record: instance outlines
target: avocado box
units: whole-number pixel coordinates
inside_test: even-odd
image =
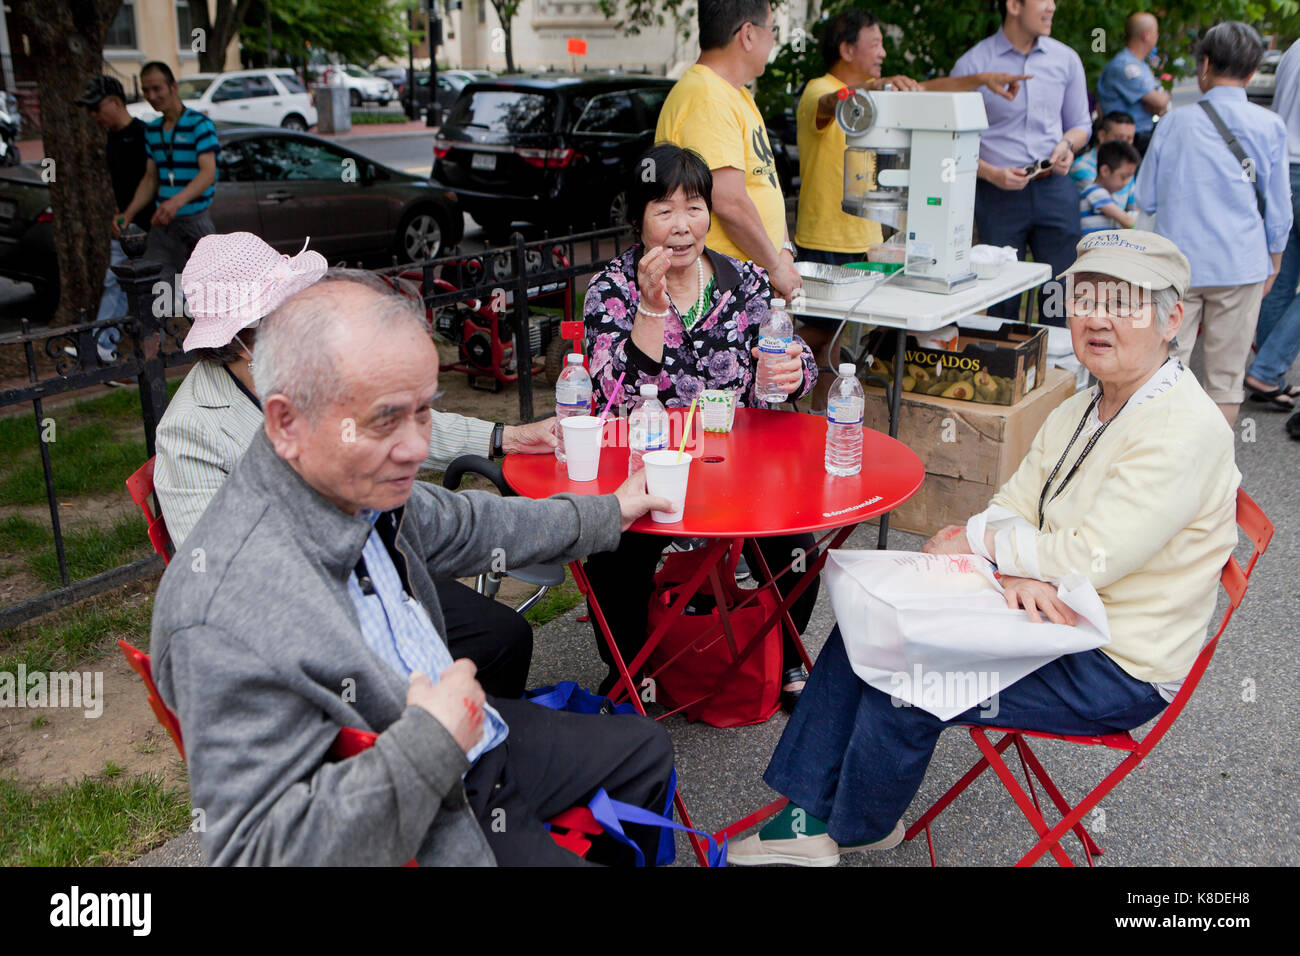
[[[1047,366],[1047,333],[1045,328],[1012,322],[993,330],[963,329],[958,321],[960,333],[954,350],[921,347],[913,335],[907,337],[903,383],[903,391],[951,399],[1002,405],[1015,405],[1043,381]],[[876,356],[870,371],[893,384],[893,351],[886,338],[873,352]]]

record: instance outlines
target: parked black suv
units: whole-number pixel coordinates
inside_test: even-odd
[[[557,231],[626,222],[628,182],[635,173],[635,160],[652,145],[658,115],[674,82],[651,76],[549,73],[517,76],[466,85],[434,142],[433,181],[456,193],[463,207],[490,233],[503,234],[514,220],[535,223]]]

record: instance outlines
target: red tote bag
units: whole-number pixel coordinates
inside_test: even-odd
[[[657,700],[670,710],[692,703],[706,693],[737,659],[723,628],[712,583],[707,580],[684,614],[677,616],[664,638],[648,658],[647,672],[655,674]],[[727,682],[707,699],[686,709],[686,717],[723,728],[763,723],[779,709],[782,668],[781,631],[778,619]],[[770,588],[764,588],[744,609],[734,610],[735,606],[756,593],[737,586],[734,575],[741,551],[736,546],[718,570],[725,604],[729,611],[737,650],[743,651],[780,604]],[[709,549],[669,555],[657,577],[649,609],[649,628],[651,632],[674,613],[668,607],[680,598],[684,584],[699,567]],[[661,673],[655,671],[671,660]]]

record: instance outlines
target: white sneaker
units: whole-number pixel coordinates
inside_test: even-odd
[[[891,849],[902,843],[905,835],[905,828],[901,819],[895,826],[891,833],[880,839],[869,843],[851,846],[841,846],[839,849],[841,853],[849,852],[881,850]]]
[[[810,867],[829,867],[838,865],[840,848],[828,834],[785,839],[764,840],[758,832],[727,846],[727,863],[741,866],[783,864]]]

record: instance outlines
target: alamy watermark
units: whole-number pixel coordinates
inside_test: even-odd
[[[946,671],[926,670],[919,664],[914,664],[912,672],[898,671],[890,675],[891,701],[895,707],[918,706],[928,709],[958,706],[965,703],[972,707],[978,702],[981,716],[994,719],[999,712],[1000,674],[995,671]]]
[[[103,710],[103,672],[59,672],[27,671],[25,664],[19,664],[16,673],[5,671],[0,673],[0,708],[68,708],[83,709],[85,718],[99,718]]]

